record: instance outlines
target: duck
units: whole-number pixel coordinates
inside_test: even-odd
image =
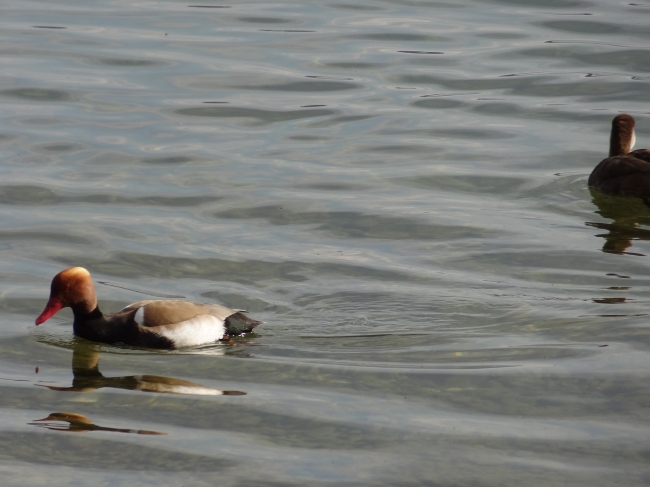
[[[650,197],[650,149],[639,149],[631,152],[636,140],[634,129],[636,120],[629,114],[620,114],[613,118],[610,140],[609,157],[601,161],[594,169],[588,179],[588,186],[604,193],[617,196],[634,196],[646,199]]]
[[[178,300],[147,300],[134,303],[113,314],[104,314],[99,310],[94,284],[89,271],[82,267],[71,267],[60,272],[52,279],[50,297],[43,311],[34,321],[37,326],[45,322],[63,308],[70,307],[74,315],[73,328],[74,335],[95,342],[159,349],[175,349],[196,346],[228,339],[250,332],[263,322],[254,320],[245,315],[243,310],[231,309],[220,305]]]

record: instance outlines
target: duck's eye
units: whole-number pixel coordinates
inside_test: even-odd
[[[65,288],[65,290],[70,290],[70,285],[66,285]]]

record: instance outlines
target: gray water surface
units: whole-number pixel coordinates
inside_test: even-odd
[[[590,193],[585,182],[592,168],[607,154],[610,120],[621,111],[636,117],[638,147],[650,147],[650,4],[579,0],[242,2],[9,1],[0,18],[0,310],[0,470],[3,486],[129,485],[184,486],[641,486],[650,484],[650,358],[649,299],[650,209],[640,201]],[[234,345],[218,344],[172,353],[93,345],[73,337],[69,309],[37,328],[32,323],[46,303],[51,278],[67,266],[85,266],[94,276],[102,311],[111,312],[140,299],[179,297],[243,308],[266,324]]]

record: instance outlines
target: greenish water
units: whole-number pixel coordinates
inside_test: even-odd
[[[648,321],[650,210],[641,202],[589,193],[585,179],[607,152],[611,117],[622,111],[636,116],[638,147],[650,147],[650,4],[579,0],[409,1],[194,3],[190,2],[7,1],[0,19],[0,160],[0,472],[3,486],[127,485],[132,486],[542,486],[647,485],[650,481],[650,332]],[[109,312],[147,297],[184,298],[244,308],[266,324],[234,345],[218,344],[173,353],[94,345],[73,338],[68,309],[39,328],[32,324],[45,305],[52,276],[73,264],[88,268],[94,276],[102,309]]]

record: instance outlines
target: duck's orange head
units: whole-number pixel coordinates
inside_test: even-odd
[[[45,308],[35,321],[36,326],[43,323],[63,308],[70,307],[75,311],[89,312],[94,310],[97,305],[96,295],[93,282],[89,272],[85,268],[79,267],[73,267],[60,272],[52,279],[50,296]]]

